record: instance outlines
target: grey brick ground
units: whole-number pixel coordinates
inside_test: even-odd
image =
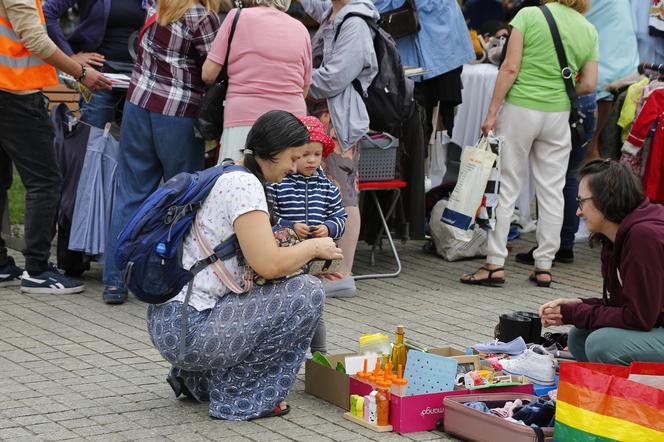
[[[342,419],[341,410],[303,392],[303,371],[288,399],[293,411],[285,417],[237,423],[213,420],[207,416],[207,406],[175,399],[165,380],[167,365],[151,345],[145,327],[145,305],[132,299],[124,305],[112,307],[104,305],[101,299],[100,267],[96,266],[84,277],[88,288],[82,295],[60,296],[24,295],[17,289],[0,289],[0,439],[4,440],[183,441],[215,440],[230,441],[302,441],[423,440],[446,439],[445,434],[434,432],[380,435]],[[549,289],[537,288],[526,280],[530,268],[509,260],[506,287],[495,289],[465,286],[458,282],[458,276],[481,265],[481,260],[449,263],[422,251],[423,242],[412,241],[404,245],[398,244],[405,270],[399,278],[358,282],[359,294],[355,299],[328,299],[325,311],[330,353],[354,351],[359,333],[374,331],[393,333],[397,324],[405,324],[407,336],[430,346],[453,346],[462,349],[471,343],[490,339],[499,313],[515,310],[534,310],[544,301],[562,296],[597,296],[601,289],[598,252],[583,245],[578,246],[576,264],[554,266],[555,284]],[[390,269],[391,263],[385,251],[377,253],[377,268],[368,266],[368,249],[362,246],[358,253],[356,273]],[[512,243],[514,252],[526,251],[532,244],[532,234]],[[12,253],[20,263],[23,258],[17,253]]]

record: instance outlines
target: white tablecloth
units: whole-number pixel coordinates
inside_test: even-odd
[[[462,95],[462,104],[457,107],[457,112],[453,131],[452,142],[462,147],[475,144],[479,138],[481,125],[489,106],[497,76],[498,69],[495,65],[489,64],[475,64],[473,65],[464,65],[461,77],[463,86]]]

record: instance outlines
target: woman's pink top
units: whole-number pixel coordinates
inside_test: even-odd
[[[269,7],[254,7],[243,9],[237,23],[231,46],[229,60],[229,84],[224,111],[224,127],[250,126],[264,113],[271,110],[285,110],[297,116],[306,115],[306,108],[303,92],[304,87],[311,84],[312,62],[310,35],[302,23],[280,11]],[[211,60],[222,65],[224,64],[229,34],[237,9],[233,9],[227,15],[217,35],[207,56]]]

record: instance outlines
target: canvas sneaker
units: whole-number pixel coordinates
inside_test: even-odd
[[[517,338],[507,343],[499,341],[497,339],[492,342],[484,344],[480,343],[473,345],[476,350],[483,353],[506,353],[510,355],[521,355],[527,348],[524,340],[520,335]]]
[[[12,257],[8,257],[8,262],[4,266],[0,267],[0,287],[5,287],[20,286],[21,282],[21,276],[24,270],[15,265],[15,261]]]
[[[532,383],[543,385],[554,385],[555,379],[555,361],[552,355],[548,354],[539,354],[536,350],[531,348],[526,350],[523,354],[515,358],[507,360],[501,360],[500,363],[505,373],[513,375],[523,375]]]
[[[21,281],[21,290],[24,293],[39,294],[70,294],[79,293],[85,290],[85,284],[63,275],[51,262],[47,270],[35,275],[31,275],[24,270]]]

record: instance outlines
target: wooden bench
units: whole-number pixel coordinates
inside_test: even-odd
[[[49,87],[43,89],[43,93],[50,99],[49,110],[50,110],[56,107],[61,103],[65,103],[74,114],[75,116],[79,116],[79,93],[73,90],[68,88],[63,84],[59,84],[56,86]]]

